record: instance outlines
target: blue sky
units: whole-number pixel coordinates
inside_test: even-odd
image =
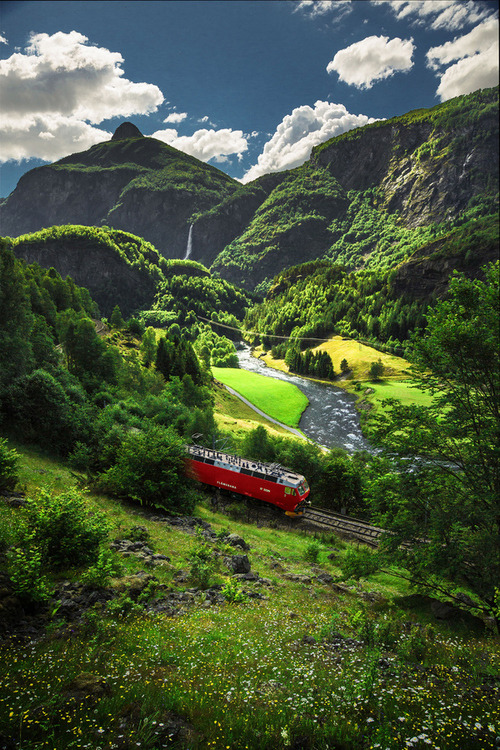
[[[267,173],[293,167],[307,159],[313,146],[351,128],[422,107],[430,107],[453,96],[498,84],[498,1],[492,0],[174,0],[150,2],[25,1],[0,3],[0,195],[7,196],[25,171],[107,140],[122,121],[131,120],[146,135],[151,135],[214,165],[243,182]]]

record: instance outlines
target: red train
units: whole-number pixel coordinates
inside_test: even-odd
[[[268,502],[284,510],[287,515],[299,515],[303,513],[310,490],[306,480],[303,476],[276,464],[267,464],[249,460],[233,455],[195,445],[190,445],[186,447],[188,455],[187,466],[188,475],[202,483]]]

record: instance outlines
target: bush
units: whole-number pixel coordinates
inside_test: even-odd
[[[103,516],[93,511],[81,493],[71,490],[61,494],[52,496],[47,490],[42,490],[36,499],[27,499],[25,526],[21,545],[25,550],[38,548],[41,552],[44,565],[56,569],[91,564],[97,561],[101,543],[107,538],[108,526]]]
[[[185,445],[172,428],[146,424],[144,430],[129,433],[125,438],[118,453],[116,464],[100,476],[100,483],[104,490],[114,495],[131,499],[147,505],[180,513],[191,513],[194,507],[194,498],[189,490],[188,481],[185,475]]]
[[[123,566],[112,552],[108,549],[101,549],[96,563],[85,571],[81,577],[82,583],[95,588],[104,588],[109,582],[111,578],[120,577],[123,573]]]
[[[317,541],[314,540],[308,544],[305,549],[304,554],[304,559],[309,562],[314,563],[318,561],[319,554],[321,550],[321,548]]]
[[[8,448],[7,440],[0,438],[0,491],[7,490],[13,490],[18,480],[17,468],[19,457],[16,451]]]
[[[42,572],[44,568],[43,559],[43,553],[40,548],[34,545],[30,545],[26,548],[16,547],[8,553],[9,568],[9,572],[16,595],[23,601],[28,604],[37,604],[46,602],[50,598],[51,590],[49,583],[47,579]]]
[[[343,561],[341,564],[342,575],[343,581],[352,578],[356,580],[370,576],[380,570],[380,561],[378,555],[364,547],[356,548],[352,547],[346,551]]]

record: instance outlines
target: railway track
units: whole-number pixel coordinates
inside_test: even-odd
[[[374,547],[378,547],[378,540],[385,530],[379,527],[374,526],[361,520],[313,506],[308,506],[302,518],[308,522],[323,528],[327,528],[343,534],[347,536],[355,538],[368,545]]]

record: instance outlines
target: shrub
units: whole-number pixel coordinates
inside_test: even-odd
[[[194,551],[189,555],[190,565],[190,578],[194,585],[202,589],[209,588],[213,581],[217,566],[212,554],[210,547],[206,544],[201,544],[198,549]]]
[[[13,490],[18,480],[17,468],[19,457],[16,451],[8,448],[7,440],[0,438],[0,491],[5,490]]]
[[[172,428],[146,424],[144,430],[129,433],[125,438],[118,453],[116,464],[100,476],[100,482],[104,489],[114,495],[131,499],[147,505],[180,513],[190,513],[194,507],[194,498],[190,492],[184,471],[185,463],[185,453],[184,444]]]
[[[118,577],[123,574],[123,565],[117,560],[115,555],[108,549],[102,549],[95,564],[87,569],[81,576],[82,583],[95,588],[104,588],[109,582],[111,578]]]
[[[248,597],[242,590],[234,579],[229,579],[223,587],[221,592],[226,600],[231,603],[241,603],[247,601]]]
[[[34,545],[30,545],[25,548],[17,547],[12,550],[8,553],[9,569],[9,573],[13,584],[14,590],[18,597],[27,604],[37,604],[46,602],[50,598],[51,590],[48,580],[42,573],[44,567],[43,560],[43,553],[40,548]]]
[[[350,547],[346,552],[341,564],[342,576],[344,580],[352,578],[357,580],[361,578],[365,578],[379,571],[380,569],[380,561],[378,555],[370,551],[366,548],[358,548]]]
[[[25,549],[40,549],[43,563],[55,569],[59,568],[90,564],[98,559],[100,545],[108,535],[108,526],[103,516],[93,511],[81,493],[72,489],[59,495],[52,495],[46,490],[42,490],[36,499],[27,499],[25,527],[21,546]]]
[[[312,563],[316,563],[318,560],[318,558],[321,548],[317,541],[311,541],[306,547],[304,552],[304,556],[305,560]]]

